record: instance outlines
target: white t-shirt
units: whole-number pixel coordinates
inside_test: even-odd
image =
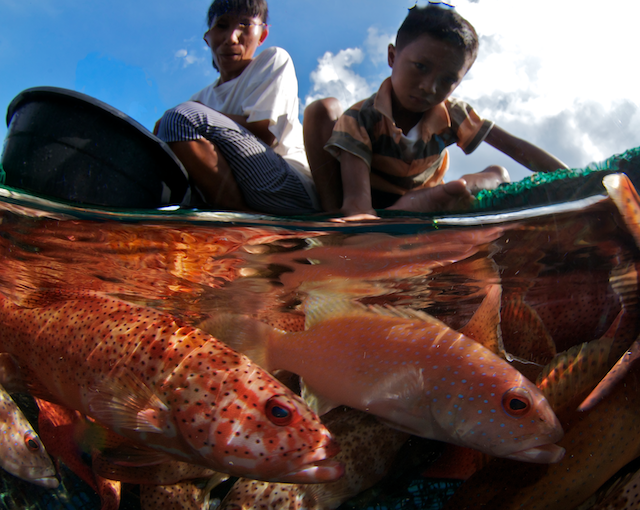
[[[227,82],[219,84],[219,79],[192,96],[190,100],[199,102],[224,114],[248,116],[248,122],[255,122],[268,119],[270,123],[269,129],[276,139],[271,148],[278,154],[298,173],[305,188],[314,202],[317,198],[304,147],[302,127],[298,118],[299,111],[298,84],[294,66],[290,56],[283,48],[271,47],[258,54],[239,76]]]

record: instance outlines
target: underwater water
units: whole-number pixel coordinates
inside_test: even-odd
[[[199,212],[119,212],[69,206],[0,187],[0,295],[3,309],[0,324],[0,350],[18,358],[17,365],[0,366],[14,376],[7,387],[57,463],[58,488],[46,488],[1,471],[0,504],[5,508],[119,508],[156,508],[236,508],[233,504],[262,508],[434,509],[446,508],[636,508],[635,475],[640,454],[640,380],[631,368],[587,411],[576,410],[640,334],[638,291],[638,203],[632,183],[615,179],[608,189],[567,200],[498,210],[495,195],[484,210],[452,216],[391,217],[374,224],[342,225],[324,221]],[[322,417],[341,449],[337,457],[347,468],[343,481],[293,487],[239,479],[238,473],[211,490],[211,470],[171,477],[185,467],[106,455],[120,448],[103,428],[128,430],[146,456],[145,440],[163,427],[148,424],[142,396],[121,396],[129,387],[121,379],[119,362],[99,364],[110,356],[107,335],[92,348],[86,365],[101,373],[75,397],[64,398],[70,381],[84,381],[73,356],[106,331],[121,344],[164,335],[153,328],[170,320],[181,328],[201,329],[268,369],[275,368],[279,383],[299,393],[301,385],[290,367],[299,368],[314,395],[338,382],[345,401],[329,399],[340,406]],[[453,388],[439,395],[423,376],[436,362],[402,357],[385,341],[415,327],[436,332],[424,341],[438,350],[439,338],[461,334],[478,344],[535,384],[553,409],[565,434],[548,441],[567,450],[559,462],[532,463],[491,455],[497,441],[513,452],[539,432],[537,428],[518,438],[499,434],[507,419],[484,418],[490,411],[477,401],[490,398],[482,388],[495,382],[496,362],[479,375],[466,359],[439,358],[447,370],[441,381]],[[70,414],[68,423],[32,397],[81,410],[93,393],[103,392],[122,407],[104,409],[89,403],[93,420]],[[437,399],[456,399],[461,401],[449,408],[455,428],[419,426],[438,410]],[[513,423],[541,425],[540,404],[531,397],[525,409],[511,408]],[[172,360],[157,360],[151,352],[128,354],[127,363],[141,362],[166,368]],[[384,423],[347,403],[363,401],[358,384],[371,380],[365,408],[384,418]],[[355,323],[372,323],[366,350],[356,343]],[[124,420],[125,411],[140,404],[141,418],[134,427]],[[176,392],[204,375],[195,367]],[[107,468],[123,483],[104,483]],[[455,446],[436,440],[449,433]],[[250,424],[239,422],[235,431],[249,431]],[[463,351],[475,364],[476,351]],[[155,397],[168,398],[154,385]]]

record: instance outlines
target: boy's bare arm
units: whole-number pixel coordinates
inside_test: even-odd
[[[530,170],[536,172],[548,172],[556,170],[560,168],[569,168],[562,161],[536,146],[526,141],[512,135],[495,124],[485,139],[487,143],[510,157]]]
[[[341,174],[343,186],[343,203],[341,212],[346,218],[357,217],[353,219],[366,219],[363,215],[375,217],[375,211],[372,206],[370,174],[370,170],[367,164],[360,158],[343,150],[340,157]]]

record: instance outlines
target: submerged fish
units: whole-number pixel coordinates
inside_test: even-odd
[[[56,470],[40,439],[25,416],[4,388],[0,385],[0,466],[11,474],[29,482],[48,488],[57,488],[59,483],[56,477]]]
[[[606,338],[577,346],[558,356],[543,372],[539,384],[561,419],[566,432],[558,444],[566,449],[566,454],[558,463],[547,466],[537,466],[511,462],[505,459],[494,459],[462,485],[445,508],[453,510],[490,508],[496,510],[558,510],[573,509],[587,500],[617,472],[640,455],[640,372],[632,370],[614,387],[609,395],[586,412],[576,411],[576,406],[598,382],[609,366],[605,361],[609,344]]]
[[[352,409],[338,408],[325,415],[323,421],[341,446],[341,451],[335,458],[345,464],[345,474],[340,480],[324,484],[287,484],[240,479],[236,482],[221,504],[220,510],[327,510],[336,508],[349,499],[377,483],[387,472],[398,451],[409,437],[407,434],[394,430],[379,422],[374,416]]]
[[[563,435],[562,427],[540,391],[505,361],[481,345],[430,316],[396,309],[368,308],[353,301],[311,294],[305,302],[307,331],[288,334],[262,323],[248,321],[240,317],[230,318],[231,323],[223,324],[218,317],[201,327],[211,331],[234,330],[234,346],[270,370],[283,369],[300,375],[307,389],[320,398],[317,408],[324,409],[344,405],[374,414],[391,426],[418,436],[440,440],[477,449],[495,456],[508,457],[531,462],[558,462],[565,450],[554,445]]]
[[[206,510],[213,508],[210,504],[207,491],[194,483],[189,481],[176,484],[168,485],[141,485],[140,490],[140,502],[141,510]]]
[[[83,453],[89,453],[89,449],[84,447],[81,436],[89,426],[86,418],[78,412],[40,399],[35,399],[38,406],[38,422],[39,430],[42,441],[50,455],[58,461],[62,461],[70,470],[96,492],[100,498],[101,504],[100,510],[116,510],[120,507],[121,493],[121,486],[120,482],[109,480],[98,475],[83,457]]]
[[[0,295],[0,350],[12,355],[29,390],[35,396],[77,410],[117,433],[154,450],[155,458],[140,451],[129,461],[141,465],[161,462],[168,457],[209,467],[217,471],[236,475],[277,481],[310,482],[334,480],[342,474],[341,464],[327,459],[337,453],[337,447],[316,415],[294,394],[246,357],[233,351],[212,336],[157,311],[103,296],[89,295],[84,297],[51,302],[34,301],[32,308],[19,307]]]

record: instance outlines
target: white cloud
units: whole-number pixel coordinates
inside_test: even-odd
[[[336,55],[327,51],[318,61],[318,66],[311,74],[312,87],[311,92],[305,99],[305,105],[323,97],[336,97],[344,108],[371,95],[374,89],[364,78],[350,68],[355,64],[359,64],[363,61],[365,54],[360,48],[351,48],[339,51]]]
[[[182,66],[186,67],[195,63],[200,63],[205,60],[201,57],[196,56],[193,52],[189,52],[187,49],[180,49],[175,52],[174,57],[182,62]]]
[[[387,63],[388,45],[395,42],[395,34],[380,33],[376,27],[369,27],[367,31],[367,37],[364,43],[365,50],[373,64],[376,65]]]

